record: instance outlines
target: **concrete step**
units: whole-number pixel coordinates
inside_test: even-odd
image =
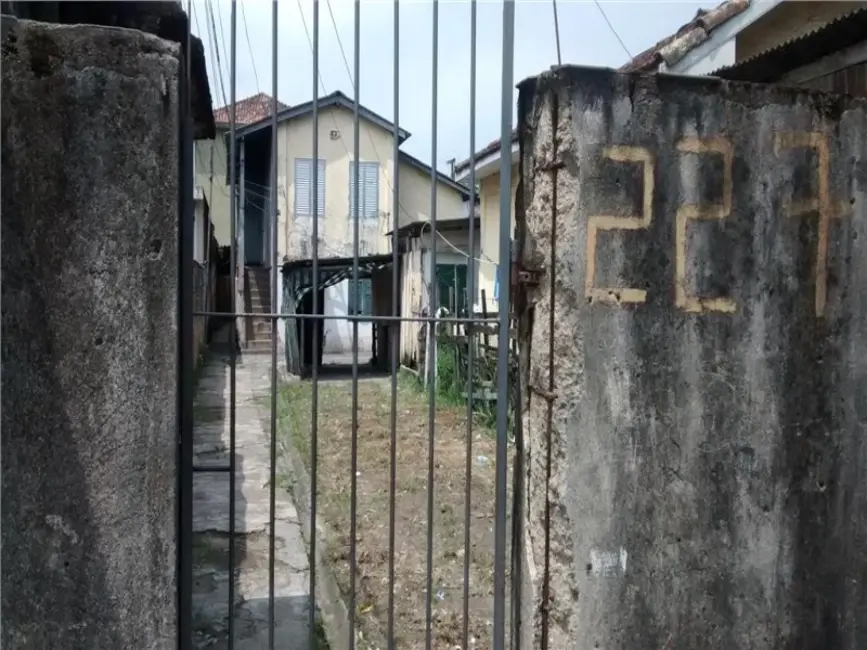
[[[270,295],[266,294],[250,294],[244,299],[253,304],[262,305],[271,305]]]
[[[251,319],[251,324],[254,331],[259,332],[270,333],[271,329],[271,319],[267,318],[257,318],[255,317]]]
[[[271,342],[270,338],[258,338],[254,339],[248,339],[245,350],[249,352],[270,352],[271,348]],[[281,351],[279,341],[278,342],[278,356]]]

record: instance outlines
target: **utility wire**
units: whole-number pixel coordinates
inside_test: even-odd
[[[207,200],[209,206],[213,207],[214,183],[214,153],[215,143],[213,140],[210,145],[210,164],[208,172],[209,190]],[[199,22],[198,13],[195,8],[196,4],[190,1],[189,7],[196,24],[197,33],[201,38],[202,32]],[[199,147],[194,144],[194,150],[198,169],[203,169],[206,167],[201,164],[201,152]],[[209,239],[206,252],[206,261],[210,251],[210,239]],[[214,57],[213,50],[210,54],[211,58],[212,70],[214,67]],[[210,234],[214,229],[213,221],[209,219],[210,223]],[[222,87],[222,79],[220,74],[216,75],[220,80],[220,87]]]
[[[206,14],[210,10],[209,14],[214,45],[212,56],[216,55],[216,65],[221,91],[225,104],[228,106],[225,96],[222,79],[222,61],[220,55],[220,44],[217,38],[216,22],[214,20],[214,11],[210,0],[206,0]],[[327,0],[327,4],[342,56],[350,78],[352,83],[352,75],[341,39],[337,27],[330,0]],[[457,253],[469,259],[474,259],[478,262],[494,264],[490,259],[477,259],[454,246],[441,232],[435,233],[452,249]],[[371,141],[375,155],[385,178],[393,193],[393,187],[372,138],[369,129],[365,128]],[[268,199],[266,195],[251,188],[250,185],[268,189],[266,186],[247,180],[245,184],[245,192],[257,198]],[[299,11],[308,42],[312,52],[313,47],[312,40],[300,1],[297,0]],[[319,242],[318,245],[326,249],[333,254],[343,255],[343,251],[337,251],[323,242]],[[319,80],[323,93],[328,93],[320,70]],[[222,186],[217,187],[225,196],[230,198],[229,192]],[[349,151],[342,136],[340,141],[349,157]],[[339,128],[336,117],[331,113],[335,128]],[[279,192],[286,199],[285,190],[281,188]],[[408,214],[400,202],[397,207]],[[221,17],[218,13],[218,20],[222,23]],[[243,17],[243,2],[242,7],[242,19]],[[248,38],[248,46],[251,43]]]
[[[351,85],[354,87],[354,81],[343,45],[341,40],[330,0],[326,0],[327,9],[328,9],[331,21],[338,43],[341,54]],[[365,131],[367,134],[375,155],[383,170],[383,174],[393,194],[393,186],[379,156],[377,148],[369,128],[365,123]]]
[[[330,1],[331,0],[326,0],[326,4],[328,9],[332,25],[334,29],[343,61],[351,83],[353,83],[352,73],[348,62],[348,58],[346,54],[340,37],[335,18]]]
[[[210,25],[209,38],[212,42],[213,46],[210,50],[212,66],[215,70],[221,96],[223,100],[224,106],[228,106],[228,102],[225,90],[225,85],[223,79],[223,70],[222,61],[220,55],[220,48],[214,16],[214,10],[210,0],[206,0],[205,5],[206,17],[210,19]]]
[[[351,73],[348,66],[348,61],[339,35],[331,8],[330,1],[328,1],[328,7],[337,37],[339,46],[350,77],[350,82],[354,85]],[[393,187],[378,152],[369,130],[365,124],[365,129],[371,141],[376,158],[389,186],[393,194]],[[313,48],[312,39],[306,22],[300,0],[297,0],[299,11],[312,54]],[[327,95],[327,91],[322,74],[320,69],[319,80],[323,94]],[[341,135],[340,141],[343,146],[348,158],[352,157],[342,136]],[[339,130],[339,126],[333,112],[330,113],[336,129]],[[403,206],[399,203],[398,208],[403,210]],[[405,209],[404,212],[408,214]]]
[[[335,17],[332,9],[330,0],[326,0],[326,4],[344,63],[351,85],[355,85],[348,61],[337,26]],[[468,259],[472,259],[478,262],[483,263],[495,264],[492,260],[475,258],[455,246],[439,230],[435,233],[452,249],[457,253]],[[380,157],[376,146],[369,129],[365,125],[365,129],[370,139],[373,150],[389,187],[393,194],[393,186]],[[470,218],[475,218],[474,213],[474,206],[470,206],[471,214]],[[404,213],[409,214],[399,202],[398,206]],[[394,161],[397,167],[398,161]],[[322,83],[324,92],[324,81]],[[299,10],[300,8],[300,0],[299,1]],[[425,229],[423,225],[422,231]]]
[[[261,90],[251,43],[247,21],[244,7],[246,3],[240,2],[242,18],[245,33],[252,66],[257,89],[261,95]]]
[[[216,47],[212,48],[208,48],[211,62],[211,66],[219,83],[218,84],[221,93],[225,98],[225,94],[222,89],[223,87],[221,70],[219,70],[215,60],[215,53]],[[197,3],[191,3],[192,13],[196,26],[196,33],[201,37],[203,33],[200,26],[198,14],[195,8]],[[209,1],[205,5],[205,12],[206,30],[208,33],[208,37],[209,43],[213,41],[212,33],[208,26],[207,17],[209,5]]]
[[[326,0],[326,4],[329,12],[331,21],[350,82],[354,87],[354,81],[347,58],[337,26],[330,0]],[[374,154],[383,172],[383,174],[390,189],[393,194],[393,186],[385,166],[382,162],[369,128],[365,124],[365,130],[370,140]],[[438,231],[437,234],[454,249],[469,258],[470,256],[457,249]],[[404,213],[409,214],[399,202],[398,206]],[[470,206],[470,210],[474,215],[474,206]],[[435,161],[432,161],[432,166],[435,170]],[[395,161],[396,169],[399,161]]]
[[[220,8],[220,4],[219,0],[216,1],[217,8],[217,17],[220,24],[220,32],[219,36],[222,43],[223,50],[226,51],[224,36],[224,27],[222,19],[222,14]],[[233,42],[234,44],[235,35],[236,34],[232,34]],[[212,16],[213,14],[213,5],[212,7]]]
[[[261,209],[266,202],[270,199],[270,196],[246,186],[250,181],[245,182],[245,196],[244,207],[250,206]],[[344,249],[335,248],[323,240],[320,239],[318,246],[326,252],[338,257],[347,256],[348,252],[349,246]],[[310,231],[309,227],[301,221],[296,220],[295,224],[298,229],[304,230],[307,235]],[[228,198],[230,198],[230,194],[225,187],[217,186],[221,193]],[[284,198],[286,198],[285,191],[281,188],[278,193]],[[327,214],[318,219],[325,219]]]
[[[310,49],[313,53],[313,44],[310,32],[305,18],[300,0],[297,0],[297,4]],[[319,81],[323,94],[326,96],[327,92],[323,76],[320,68],[319,77]],[[348,157],[352,158],[341,134],[340,141]],[[335,125],[335,129],[339,131],[339,126],[333,112],[329,112]],[[319,98],[313,98],[314,102]]]
[[[602,7],[599,0],[594,0],[595,3],[600,12],[611,31],[617,39],[624,51],[631,60],[632,56],[629,50],[609,19],[606,13]]]

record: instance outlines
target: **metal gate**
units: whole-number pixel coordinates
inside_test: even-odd
[[[431,242],[416,269],[424,292],[414,313],[407,303],[412,257],[402,241],[400,150],[400,2],[393,5],[393,107],[391,167],[385,174],[391,194],[389,259],[369,265],[362,254],[363,194],[360,49],[361,2],[355,0],[351,151],[351,245],[340,280],[348,280],[350,309],[344,314],[326,309],[335,280],[324,271],[338,256],[322,248],[320,165],[311,163],[308,190],[310,231],[299,234],[286,214],[277,215],[290,172],[288,156],[280,163],[279,123],[288,111],[277,102],[279,56],[278,3],[273,1],[270,121],[261,123],[259,145],[270,152],[268,179],[245,180],[244,158],[250,159],[250,127],[238,121],[236,97],[240,7],[232,0],[230,22],[227,158],[230,217],[231,313],[193,310],[192,229],[192,180],[195,154],[188,125],[181,148],[181,274],[179,280],[179,427],[178,647],[274,648],[373,647],[463,648],[516,646],[516,604],[520,565],[514,542],[520,517],[511,517],[509,470],[520,465],[512,438],[520,423],[516,384],[509,290],[500,290],[496,316],[472,306],[480,295],[475,161],[477,5],[471,0],[470,94],[467,98],[470,160],[465,192],[469,207],[466,285],[445,296],[437,292],[438,247],[451,246],[438,217],[437,137],[439,2],[433,0],[432,103],[429,221],[419,231]],[[503,2],[499,219],[497,287],[510,287],[514,2]],[[245,195],[258,194],[268,223],[269,273],[245,269],[243,246]],[[310,115],[312,130],[309,159],[321,160],[320,124],[325,118],[320,99],[320,2],[314,2],[309,37],[313,61]],[[192,343],[195,319],[226,323],[226,342],[198,371]],[[340,336],[338,321],[348,324],[347,377],[335,384],[320,351],[323,336]],[[225,609],[215,608],[217,622],[208,634],[207,612],[195,600],[203,582],[226,580]],[[224,423],[198,395],[205,381],[226,376]],[[416,375],[401,367],[399,335],[418,338],[424,359]],[[267,513],[261,529],[253,532],[243,523],[257,508],[246,491],[256,480],[267,493]],[[301,234],[310,259],[278,269],[279,244]],[[197,524],[203,502],[228,513],[225,531]],[[382,378],[368,380],[359,342],[368,333]],[[267,591],[262,603],[251,602],[253,588],[246,572],[267,571]],[[324,434],[344,413],[341,394],[348,397],[348,436]],[[307,569],[292,566],[287,543],[302,539]],[[227,551],[220,569],[205,575],[200,567],[219,552],[218,543]],[[306,603],[283,607],[281,594],[306,591]],[[270,331],[267,349],[254,349],[250,331]],[[306,379],[289,378],[284,370],[293,354]],[[473,489],[490,479],[490,498],[480,506]],[[365,310],[360,295],[365,282],[372,286],[374,308]],[[251,427],[261,415],[261,451],[251,444]],[[380,435],[378,455],[362,457],[359,451]],[[182,111],[190,100],[189,67],[183,78]],[[214,7],[206,2],[201,23],[214,25]],[[371,474],[387,493],[365,493]],[[424,543],[411,544],[411,527],[424,528]],[[219,438],[209,463],[200,448]],[[439,538],[435,529],[447,520],[453,535]],[[440,562],[448,561],[456,580],[445,580]],[[424,616],[409,617],[407,606],[423,606]],[[267,309],[249,310],[251,292]],[[455,507],[441,500],[442,494],[459,495]],[[412,489],[425,497],[415,513]],[[292,627],[286,619],[301,612],[304,619]],[[188,14],[195,18],[202,5],[187,4]],[[261,544],[263,554],[251,561],[254,545]],[[378,570],[364,573],[374,555]],[[409,593],[407,586],[417,580],[422,589]],[[459,448],[458,470],[448,472]],[[443,412],[451,424],[444,427],[437,419]],[[490,517],[475,511],[490,505]],[[340,496],[329,498],[323,484]]]

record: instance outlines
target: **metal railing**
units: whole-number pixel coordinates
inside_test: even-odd
[[[461,324],[472,337],[473,328],[492,320],[475,317],[412,316],[401,312],[398,231],[400,224],[400,64],[399,57],[401,4],[395,0],[393,7],[393,113],[392,244],[391,297],[390,314],[337,316],[320,313],[320,218],[310,221],[312,285],[312,307],[308,313],[278,313],[278,195],[278,127],[281,117],[277,98],[279,57],[278,2],[271,3],[271,142],[270,187],[259,190],[270,198],[270,309],[266,314],[238,310],[236,290],[232,292],[231,314],[193,311],[191,297],[191,207],[184,180],[180,199],[182,212],[179,341],[179,430],[178,648],[195,648],[193,604],[193,485],[195,472],[219,472],[228,476],[228,624],[226,648],[237,646],[237,589],[234,576],[238,561],[236,519],[238,472],[237,449],[237,329],[229,326],[228,463],[224,466],[202,467],[194,466],[194,387],[191,331],[195,316],[221,317],[229,320],[256,318],[270,320],[269,480],[268,573],[268,648],[282,647],[276,633],[275,587],[278,575],[275,532],[278,491],[278,394],[280,389],[278,338],[281,327],[295,326],[296,321],[347,320],[351,325],[351,453],[347,607],[350,650],[356,647],[360,613],[357,595],[358,448],[359,442],[359,322],[393,323],[416,322],[426,324],[432,337],[441,323]],[[507,290],[500,292],[496,324],[499,330],[496,379],[495,480],[492,646],[496,650],[507,646],[507,583],[509,431],[508,426],[510,298]],[[514,1],[503,2],[501,102],[501,148],[499,214],[499,286],[510,287],[511,145],[513,98]],[[389,468],[387,576],[388,589],[384,632],[388,649],[396,647],[396,488],[401,438],[398,425],[399,339],[391,335],[389,368]],[[317,571],[319,499],[318,491],[321,366],[314,352],[310,380],[309,498],[308,581],[308,648],[320,648],[317,627]],[[474,346],[469,344],[466,359],[470,384],[466,397],[465,477],[461,603],[460,647],[471,648],[470,618],[472,546],[472,476],[474,468]],[[428,650],[436,646],[433,639],[434,597],[434,538],[437,401],[436,381],[426,382],[427,420],[425,603],[424,630],[417,630]],[[430,207],[431,240],[436,241],[438,208],[437,139],[438,129],[439,1],[433,0]],[[237,112],[238,5],[232,0],[230,21],[228,158],[230,188],[238,187],[238,119]],[[477,2],[471,0],[468,116],[469,182],[466,190],[471,207],[477,201],[474,152],[476,148]],[[360,89],[362,80],[360,60],[362,2],[355,0],[354,14],[352,158],[358,180],[361,143]],[[313,3],[311,46],[313,83],[311,99],[319,98],[320,66],[320,4]],[[476,250],[479,240],[474,218],[469,218],[467,292],[473,299],[478,292]],[[186,131],[179,170],[183,178],[191,178],[193,151]],[[312,101],[312,159],[320,158],[318,101]],[[352,286],[359,287],[359,230],[356,226],[353,231]],[[230,199],[231,242],[237,242],[238,203]],[[189,101],[189,58],[182,80],[181,105]],[[437,254],[435,244],[427,257],[429,278],[436,276]],[[436,282],[429,282],[428,305],[435,305]],[[237,249],[231,246],[231,270],[240,268]],[[357,179],[352,188],[355,206],[361,204]],[[319,166],[313,166],[311,187],[317,188]],[[313,327],[313,350],[319,346],[319,327]],[[313,213],[317,213],[319,195],[312,191]],[[189,123],[185,105],[184,125]]]

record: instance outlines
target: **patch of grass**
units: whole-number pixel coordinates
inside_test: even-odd
[[[495,445],[488,429],[474,425],[470,513],[471,548],[464,550],[466,475],[467,404],[438,398],[435,408],[433,546],[433,571],[434,647],[450,648],[461,643],[464,556],[470,553],[470,629],[478,647],[490,647],[493,600],[493,555],[482,550],[493,548]],[[389,379],[365,379],[358,382],[356,497],[356,583],[357,621],[366,641],[377,647],[377,630],[384,631],[388,608],[389,531],[391,432],[391,383]],[[395,597],[397,646],[409,650],[424,647],[426,578],[429,412],[427,397],[416,377],[403,371],[398,377],[395,503]],[[331,564],[340,588],[348,595],[350,583],[350,520],[352,492],[352,398],[350,381],[328,381],[318,384],[318,508],[333,534],[321,542],[326,558]],[[312,383],[304,381],[282,384],[278,401],[278,434],[288,437],[309,469],[312,428]]]
[[[330,646],[327,640],[323,623],[319,617],[317,616],[315,623],[315,634],[314,638],[315,646],[315,650],[330,650]]]

